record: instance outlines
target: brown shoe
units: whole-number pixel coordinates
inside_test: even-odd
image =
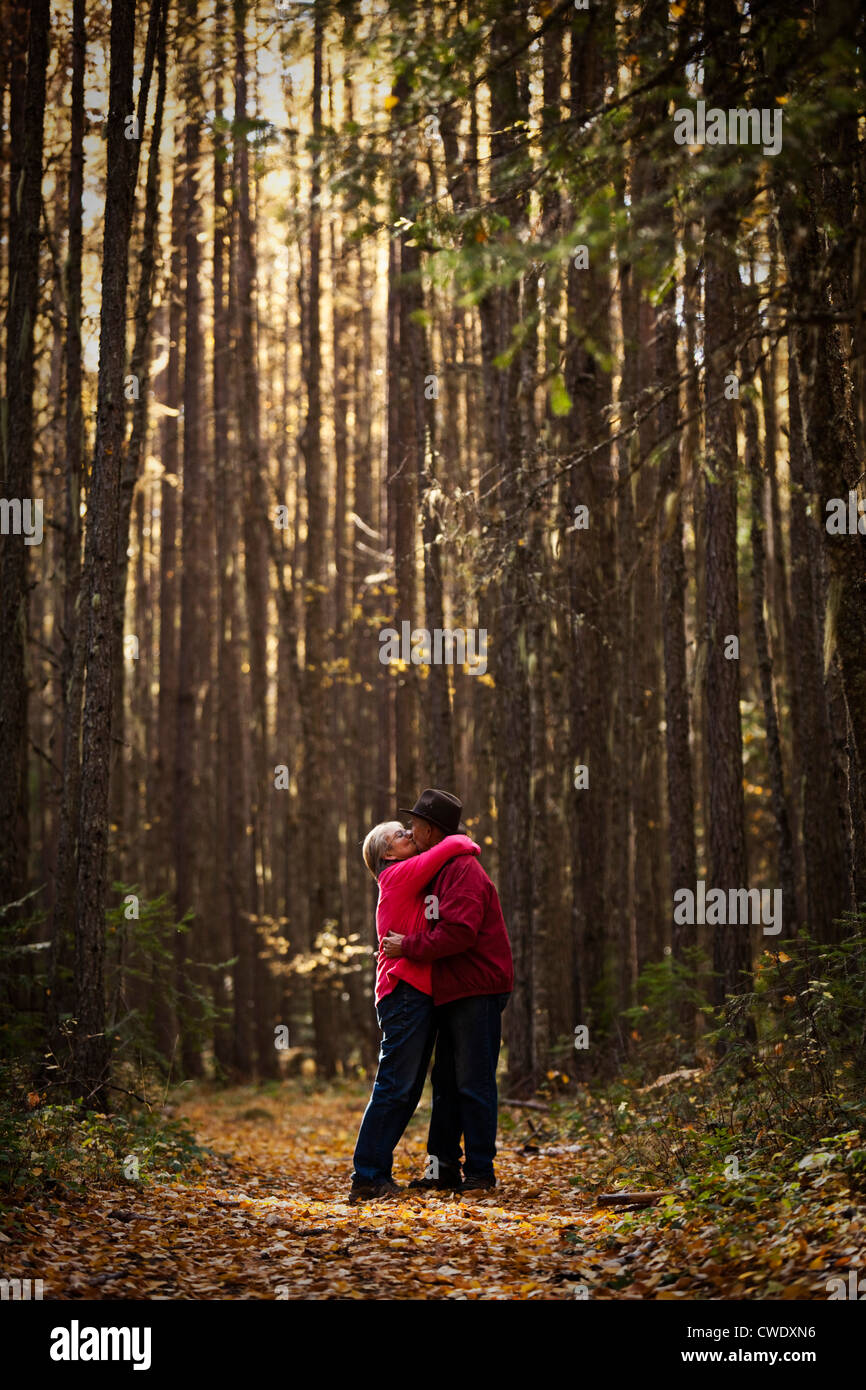
[[[403,1190],[390,1179],[383,1179],[372,1182],[353,1183],[348,1198],[348,1203],[353,1206],[363,1201],[389,1199],[399,1195]]]
[[[466,1192],[474,1191],[491,1190],[496,1188],[496,1177],[470,1176],[464,1179],[462,1190]]]
[[[431,1154],[423,1178],[411,1180],[409,1184],[410,1189],[461,1191],[463,1187],[461,1172],[459,1166],[441,1162]]]

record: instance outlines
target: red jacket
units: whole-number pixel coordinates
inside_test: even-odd
[[[467,855],[447,863],[426,888],[426,893],[435,893],[438,898],[439,918],[425,926],[425,930],[404,937],[401,950],[408,959],[420,962],[433,961],[432,980],[434,1005],[441,1005],[463,997],[512,992],[514,980],[512,956],[506,927],[496,889],[477,859]]]
[[[419,932],[426,926],[424,887],[450,859],[465,854],[480,855],[480,847],[464,835],[451,835],[427,850],[401,861],[389,862],[379,875],[379,895],[376,917],[377,932],[379,943],[390,932]],[[377,1003],[395,988],[401,978],[432,998],[432,963],[412,961],[402,956],[395,959],[386,957],[380,947],[377,968],[375,999]]]

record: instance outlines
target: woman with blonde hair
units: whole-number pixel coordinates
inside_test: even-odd
[[[426,916],[424,889],[447,861],[461,855],[481,853],[479,847],[465,835],[450,833],[430,848],[420,853],[411,832],[395,820],[376,825],[366,836],[363,846],[363,860],[379,887],[376,921],[379,949],[375,993],[377,1018],[382,1034],[378,1068],[370,1101],[364,1114],[355,1149],[350,1203],[392,1196],[401,1190],[392,1180],[393,1151],[411,1119],[421,1095],[435,1038],[431,964],[387,958],[380,944],[389,932],[411,933],[423,930]]]

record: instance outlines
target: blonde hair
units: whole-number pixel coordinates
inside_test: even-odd
[[[379,824],[369,831],[363,843],[362,853],[365,864],[373,877],[377,879],[382,867],[388,839],[398,831],[402,831],[406,828],[398,821],[387,821]]]

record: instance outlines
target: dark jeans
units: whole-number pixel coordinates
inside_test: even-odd
[[[391,1177],[394,1150],[417,1107],[423,1089],[435,1037],[434,1012],[432,998],[400,979],[392,992],[381,1000],[376,1011],[382,1034],[378,1068],[371,1097],[362,1120],[354,1155],[353,1183],[371,1182]]]
[[[464,1177],[492,1177],[498,1114],[496,1071],[501,1040],[501,1015],[511,995],[506,994],[465,997],[435,1009],[436,1055],[432,1074],[433,1106],[427,1149],[442,1162],[456,1166],[462,1158],[460,1138],[463,1134],[466,1151]]]

